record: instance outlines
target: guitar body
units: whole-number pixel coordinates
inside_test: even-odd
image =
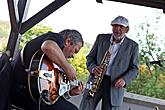
[[[33,56],[31,60],[30,67],[29,65],[30,74],[28,76],[28,81],[29,91],[32,98],[35,102],[42,104],[46,104],[51,105],[55,103],[58,99],[60,97],[59,93],[60,85],[61,80],[63,80],[62,73],[63,75],[62,71],[59,70],[58,66],[53,64],[45,54],[41,51],[37,51]]]

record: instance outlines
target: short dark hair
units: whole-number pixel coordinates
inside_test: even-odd
[[[74,45],[75,44],[76,44],[80,42],[81,42],[83,47],[84,43],[81,33],[79,31],[72,29],[64,29],[66,30],[62,30],[62,31],[58,33],[65,39],[69,37],[70,37]]]

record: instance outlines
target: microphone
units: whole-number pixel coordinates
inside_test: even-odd
[[[160,60],[156,61],[153,61],[145,63],[148,64],[153,64],[151,65],[156,64],[160,66],[160,67],[164,67],[163,66],[162,62],[165,62],[165,60]]]

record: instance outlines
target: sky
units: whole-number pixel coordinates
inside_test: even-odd
[[[165,19],[165,15],[162,10],[148,7],[140,6],[129,4],[122,3],[109,1],[105,1],[103,0],[103,4],[97,3],[96,0],[72,0],[66,4],[43,20],[41,23],[48,26],[52,27],[54,30],[54,32],[58,32],[64,29],[75,29],[81,32],[85,42],[87,42],[93,44],[98,34],[103,33],[111,33],[111,26],[110,24],[112,20],[116,17],[120,15],[125,17],[128,18],[130,26],[130,30],[128,34],[129,37],[136,41],[139,39],[135,37],[137,32],[138,32],[136,29],[139,25],[145,21],[152,23],[151,25],[152,29],[150,29],[156,32],[154,33],[163,34],[159,36],[163,36],[164,33],[163,30],[165,30]],[[29,9],[27,16],[27,20],[29,18],[54,0],[31,0],[31,1]],[[9,20],[9,17],[7,4],[7,0],[0,0],[0,20]],[[154,22],[156,22],[154,17],[158,15],[157,13],[161,14],[161,19],[159,23],[160,24],[155,25]]]

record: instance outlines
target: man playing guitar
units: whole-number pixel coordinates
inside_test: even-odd
[[[78,110],[78,108],[74,105],[66,100],[68,98],[71,96],[76,95],[80,95],[83,90],[83,84],[81,83],[76,87],[73,88],[65,93],[64,96],[59,97],[58,100],[51,104],[42,104],[35,102],[31,96],[31,92],[29,92],[31,88],[29,86],[29,82],[33,81],[33,79],[28,80],[28,75],[35,74],[39,74],[37,78],[38,79],[44,79],[42,75],[46,75],[48,81],[55,83],[52,81],[50,81],[48,77],[52,78],[57,77],[53,77],[51,76],[55,74],[49,74],[49,70],[45,72],[42,74],[43,70],[39,72],[33,71],[31,71],[32,68],[37,67],[36,63],[37,64],[41,65],[42,61],[38,61],[34,58],[34,54],[38,51],[40,51],[44,53],[44,57],[46,56],[52,64],[55,64],[62,69],[68,81],[76,80],[76,76],[77,72],[67,60],[68,58],[72,58],[74,54],[78,53],[81,48],[82,46],[83,48],[84,43],[83,39],[80,33],[76,30],[73,30],[67,29],[57,33],[49,32],[38,37],[34,39],[27,43],[23,50],[19,53],[14,61],[14,82],[12,92],[11,102],[13,105],[26,110],[39,110],[37,109],[46,110]],[[48,96],[47,91],[43,90],[42,91],[41,96],[46,93],[47,97]],[[42,81],[38,80],[37,80],[38,86],[41,82]],[[39,87],[35,89],[41,89]],[[33,63],[34,65],[30,65]],[[45,64],[43,64],[43,68],[44,66]],[[40,69],[42,68],[37,68]],[[54,73],[54,68],[53,71]],[[38,75],[34,76],[35,77]],[[44,60],[43,61],[45,63]]]

